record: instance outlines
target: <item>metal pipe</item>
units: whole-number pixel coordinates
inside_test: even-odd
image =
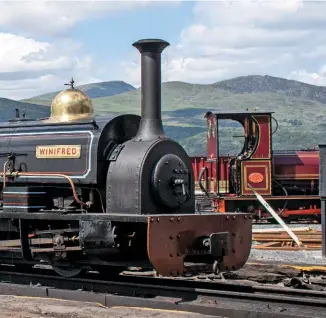
[[[6,175],[7,165],[9,162],[9,160],[8,160],[6,161],[5,161],[3,169],[3,190],[6,186]]]
[[[165,138],[161,115],[161,54],[166,47],[170,45],[168,42],[158,39],[144,39],[133,43],[133,46],[138,49],[141,55],[141,120],[138,132],[134,140],[141,141],[150,140],[158,138]]]
[[[15,177],[19,177],[19,176],[28,178],[29,177],[41,176],[54,177],[58,177],[65,178],[69,183],[72,189],[74,199],[75,199],[77,203],[83,206],[88,206],[87,203],[81,201],[78,197],[75,186],[73,181],[69,176],[62,174],[52,173],[54,174],[48,173],[35,173],[29,172],[31,173],[25,172],[20,172],[16,171],[18,172],[13,172],[1,173],[0,175],[2,175],[4,179],[6,176]]]
[[[322,257],[325,258],[326,258],[326,209],[325,198],[321,198],[321,223],[322,241]]]

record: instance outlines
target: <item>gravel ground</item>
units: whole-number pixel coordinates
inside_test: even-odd
[[[317,265],[322,265],[326,266],[326,258],[323,258],[321,251],[282,251],[260,250],[252,249],[248,261],[269,261],[282,262],[291,264],[295,264],[300,265],[298,264]]]
[[[322,257],[321,251],[282,251],[258,250],[252,249],[249,257],[249,261],[269,261],[284,262],[294,264],[324,265],[326,266],[326,259]],[[315,230],[321,230],[321,224],[287,224],[290,228],[303,227],[308,227]],[[273,228],[283,228],[279,225],[269,224],[254,224],[252,229]]]
[[[82,318],[97,317],[108,318],[137,317],[153,317],[161,318],[178,317],[183,318],[216,317],[214,316],[202,315],[188,312],[161,310],[153,310],[145,308],[135,309],[136,308],[116,307],[108,308],[96,303],[79,302],[75,301],[69,301],[57,299],[35,298],[0,295],[0,318],[6,318],[10,317],[21,318]]]

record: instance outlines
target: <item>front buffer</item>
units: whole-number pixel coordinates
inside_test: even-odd
[[[171,215],[153,215],[148,217],[147,244],[147,250],[149,259],[158,274],[165,276],[180,276],[184,274],[185,267],[184,264],[188,257],[196,256],[197,260],[209,256],[214,262],[213,268],[214,272],[220,271],[237,270],[244,266],[250,254],[252,239],[252,221],[250,215],[243,213],[235,214],[224,213],[222,214]]]

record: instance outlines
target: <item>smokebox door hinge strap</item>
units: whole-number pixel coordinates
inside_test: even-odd
[[[116,161],[121,151],[124,147],[124,145],[117,145],[111,154],[109,158],[109,161]]]

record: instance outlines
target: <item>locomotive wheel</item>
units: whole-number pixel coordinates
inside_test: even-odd
[[[52,264],[52,267],[55,272],[61,276],[68,278],[69,278],[77,276],[82,273],[83,269],[83,267],[76,265],[78,266],[71,265],[73,266],[61,266]]]

